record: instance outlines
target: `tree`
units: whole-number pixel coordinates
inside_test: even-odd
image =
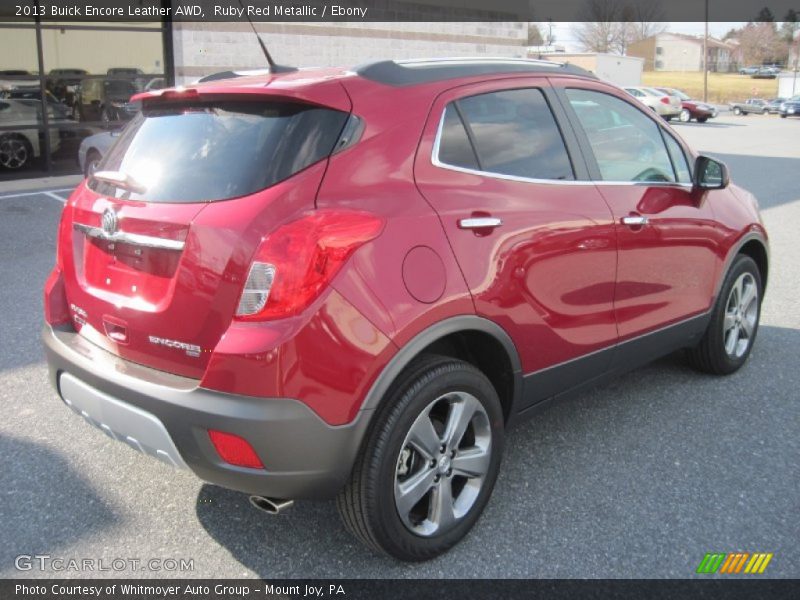
[[[581,45],[586,51],[624,54],[629,45],[666,30],[666,25],[663,21],[663,9],[657,0],[647,0],[628,3],[618,0],[586,0],[581,15],[582,22],[573,27],[573,32]]]
[[[786,42],[777,32],[772,22],[753,22],[746,25],[738,34],[739,46],[745,64],[769,64],[774,63],[783,64],[787,59],[789,51],[789,46]]]
[[[800,27],[800,23],[798,23],[799,14],[791,8],[787,13],[781,26],[780,31],[781,37],[788,43],[793,43],[795,36]]]
[[[768,7],[763,7],[756,17],[755,22],[768,23],[774,23],[775,19],[773,14]]]
[[[541,46],[546,45],[542,35],[540,27],[535,23],[528,23],[527,38],[527,46]]]

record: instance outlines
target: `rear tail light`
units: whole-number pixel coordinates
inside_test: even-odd
[[[665,96],[660,99],[660,101],[661,103],[666,104],[670,104],[670,98]]]
[[[233,434],[215,430],[208,430],[209,437],[217,452],[224,461],[232,465],[237,466],[258,469],[265,468],[252,446],[244,439],[239,436]]]
[[[241,320],[256,321],[287,317],[298,313],[307,307],[333,278],[352,253],[360,246],[378,236],[383,228],[383,221],[374,215],[364,212],[331,210],[316,212],[282,226],[264,240],[255,255],[237,310],[236,317]]]

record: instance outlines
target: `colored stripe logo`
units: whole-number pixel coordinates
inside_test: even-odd
[[[725,574],[762,574],[773,557],[773,553],[743,553],[706,553],[700,564],[697,568],[696,573],[701,574],[712,574],[716,573]]]

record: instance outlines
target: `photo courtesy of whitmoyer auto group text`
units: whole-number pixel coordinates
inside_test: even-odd
[[[0,600],[284,600],[800,599],[800,0],[0,0]]]

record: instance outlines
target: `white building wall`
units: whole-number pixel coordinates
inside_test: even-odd
[[[644,58],[620,56],[605,54],[597,54],[595,74],[600,78],[620,86],[636,86],[641,85],[642,74],[644,62]]]
[[[417,58],[447,56],[489,56],[524,57],[527,32],[523,23],[487,23],[393,22],[389,23],[256,23],[257,28],[276,62],[299,67],[318,66],[352,66],[372,60]],[[265,68],[265,60],[248,23],[206,23],[178,23],[174,25],[173,39],[177,84],[187,83],[207,74],[223,70]]]
[[[783,98],[789,98],[800,94],[800,73],[798,73],[796,77],[795,73],[791,72],[792,73],[782,73],[778,78],[778,97]]]

